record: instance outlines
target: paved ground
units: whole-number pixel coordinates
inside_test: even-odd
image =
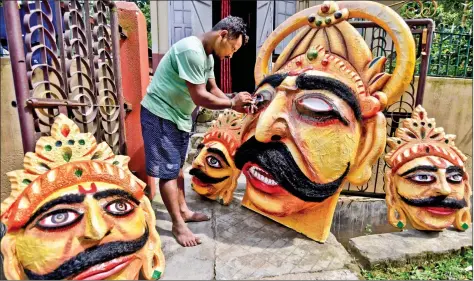
[[[163,280],[182,279],[208,280],[217,279],[281,279],[294,280],[298,279],[315,280],[352,280],[357,279],[358,268],[352,258],[340,243],[331,234],[325,244],[320,244],[247,209],[240,206],[244,188],[242,179],[234,195],[235,199],[231,205],[226,207],[215,202],[202,198],[192,191],[188,184],[190,178],[186,178],[187,201],[192,209],[201,210],[213,217],[209,222],[189,223],[191,230],[199,236],[203,243],[197,247],[185,248],[179,246],[172,236],[170,219],[158,193],[153,203],[157,216],[157,222],[158,230],[162,240],[162,246],[166,259],[166,267]]]

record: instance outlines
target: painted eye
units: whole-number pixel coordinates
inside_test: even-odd
[[[409,179],[415,182],[420,183],[431,183],[435,181],[436,179],[436,177],[432,175],[426,174],[415,174],[417,175],[410,176]]]
[[[50,213],[44,216],[37,224],[38,227],[46,229],[54,229],[64,227],[71,225],[79,220],[82,215],[76,211],[68,209],[60,209],[62,210],[57,210]]]
[[[222,168],[220,161],[215,157],[213,156],[208,156],[206,159],[208,165],[214,168]]]
[[[301,118],[306,121],[317,124],[322,124],[336,121],[340,120],[343,124],[348,125],[348,121],[340,115],[340,113],[328,102],[324,99],[320,97],[316,94],[317,95],[304,96],[296,100],[295,101],[295,107]]]
[[[254,99],[254,103],[257,107],[258,109],[262,108],[268,104],[273,98],[273,93],[267,90],[263,90],[257,93],[256,93],[253,99]]]
[[[121,216],[126,215],[132,212],[135,208],[133,205],[122,199],[118,199],[111,202],[105,207],[106,211],[111,214],[117,216]]]
[[[448,175],[447,180],[452,183],[461,183],[463,179],[462,175],[460,174],[450,174],[452,175]]]

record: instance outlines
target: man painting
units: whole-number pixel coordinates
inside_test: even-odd
[[[214,67],[213,54],[221,59],[229,58],[247,42],[246,26],[241,18],[229,16],[215,25],[212,30],[198,37],[192,36],[183,39],[174,44],[162,59],[148,88],[147,93],[142,102],[141,115],[142,132],[145,146],[147,174],[152,177],[160,179],[159,184],[160,193],[173,222],[172,231],[178,243],[183,246],[195,246],[200,243],[200,239],[193,234],[185,223],[192,221],[203,221],[209,219],[206,215],[190,211],[184,198],[184,183],[182,167],[184,163],[189,139],[189,133],[192,126],[191,115],[196,106],[217,110],[230,108],[239,112],[246,112],[243,107],[251,103],[252,99],[249,93],[243,91],[230,99],[217,87],[214,76]]]

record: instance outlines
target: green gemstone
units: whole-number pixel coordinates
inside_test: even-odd
[[[462,224],[462,228],[465,230],[466,230],[470,227],[469,226],[467,223],[463,223],[465,224]]]
[[[397,227],[401,229],[405,226],[404,225],[402,221],[400,221],[397,223]]]
[[[85,140],[82,139],[78,141],[80,145],[85,145]]]
[[[43,148],[47,151],[51,151],[52,150],[52,146],[51,145],[47,145]]]
[[[63,152],[63,156],[62,154],[64,160],[66,161],[64,162],[69,162],[71,158],[72,154],[71,156],[71,153],[65,152],[64,154]]]
[[[118,165],[120,163],[117,161],[115,161],[114,160],[113,165]]]
[[[322,21],[321,20],[317,20],[319,21],[316,21],[316,26],[321,26],[322,25]]]
[[[80,169],[76,169],[74,173],[77,177],[81,177],[83,173],[84,172]]]
[[[325,20],[326,24],[330,24],[331,22],[331,18],[326,18]]]
[[[22,183],[26,185],[29,185],[31,182],[31,180],[27,179],[23,179]]]
[[[315,50],[309,50],[307,53],[307,57],[309,60],[313,60],[317,58],[318,54],[319,53]]]
[[[162,273],[160,271],[156,270],[154,270],[152,277],[154,279],[158,279],[160,278]]]

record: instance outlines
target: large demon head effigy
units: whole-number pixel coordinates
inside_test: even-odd
[[[467,230],[471,223],[470,204],[471,189],[465,167],[466,156],[456,147],[454,141],[455,135],[445,134],[444,129],[436,126],[434,118],[428,118],[427,113],[423,107],[418,106],[412,114],[412,118],[403,120],[402,127],[397,129],[394,137],[388,139],[387,143],[392,149],[385,157],[386,162],[390,168],[385,174],[386,182],[386,201],[388,208],[388,220],[395,227],[403,228],[407,223],[407,217],[414,229],[439,231],[453,225],[459,230]]]
[[[244,117],[249,116],[230,110],[225,110],[217,119],[213,121],[212,125],[204,136],[203,141],[199,144],[197,155],[193,161],[190,173],[192,176],[192,188],[199,194],[219,202],[224,205],[228,205],[232,200],[234,191],[237,186],[237,180],[240,174],[240,170],[235,167],[233,158],[237,148],[240,146],[241,138],[241,131]]]
[[[100,280],[104,279],[127,280],[142,278],[150,280],[159,278],[164,269],[165,263],[159,236],[155,227],[155,215],[149,200],[144,194],[145,183],[134,176],[128,168],[129,157],[125,156],[115,155],[105,142],[98,145],[92,133],[80,133],[78,126],[64,115],[59,115],[52,126],[50,137],[41,137],[36,144],[35,153],[27,153],[24,160],[24,170],[18,170],[8,173],[12,186],[12,193],[1,205],[1,219],[9,230],[1,242],[1,250],[4,257],[4,266],[5,276],[10,280],[32,279],[51,279]]]
[[[386,144],[386,123],[382,110],[390,103],[397,100],[411,81],[415,62],[415,44],[409,28],[400,16],[390,8],[378,3],[365,1],[339,2],[328,2],[299,12],[286,20],[267,38],[258,55],[255,71],[257,86],[255,101],[258,108],[255,121],[251,122],[243,129],[242,144],[235,154],[235,164],[247,177],[247,186],[242,205],[300,232],[317,241],[324,242],[328,236],[339,193],[346,182],[356,185],[361,185],[369,180],[373,163],[381,156]],[[371,51],[358,31],[347,21],[352,18],[363,18],[377,23],[391,36],[396,48],[396,67],[391,75],[384,72],[385,57],[373,57]],[[275,48],[287,35],[300,30],[280,55],[271,72],[268,71],[268,61]]]

